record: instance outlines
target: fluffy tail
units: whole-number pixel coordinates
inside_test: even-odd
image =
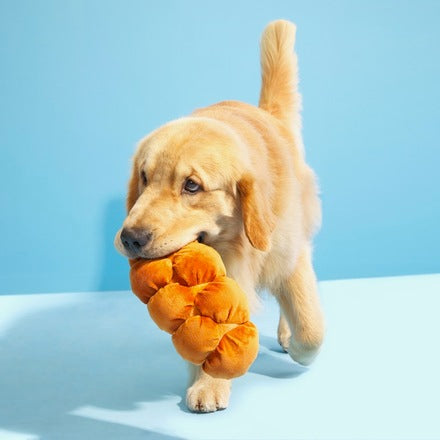
[[[262,84],[259,103],[259,106],[269,112],[292,128],[300,128],[300,123],[301,97],[298,91],[298,72],[297,57],[293,50],[295,41],[296,27],[293,23],[285,20],[278,20],[270,23],[265,29],[262,35],[261,44],[261,56]]]

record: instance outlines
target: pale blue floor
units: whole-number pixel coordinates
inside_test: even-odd
[[[169,336],[156,328],[143,305],[130,292],[0,296],[0,439],[12,439],[215,439],[440,439],[440,311],[440,275],[422,276],[322,282],[320,288],[328,329],[326,342],[315,364],[309,370],[294,364],[285,353],[281,353],[276,342],[277,309],[273,301],[266,297],[264,310],[253,320],[259,325],[261,337],[260,355],[248,374],[234,382],[230,408],[218,413],[199,415],[188,413],[182,401],[186,382],[186,366],[174,351]]]

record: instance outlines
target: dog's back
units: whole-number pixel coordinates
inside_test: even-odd
[[[257,188],[258,204],[262,207],[270,205],[260,222],[267,223],[266,228],[272,229],[271,243],[266,243],[262,233],[257,247],[263,250],[271,250],[264,256],[254,251],[254,276],[260,283],[273,288],[273,279],[280,279],[280,270],[290,270],[302,248],[311,238],[320,223],[321,214],[315,175],[305,161],[303,144],[301,134],[301,97],[298,91],[298,76],[297,57],[293,50],[294,46],[296,28],[294,24],[284,20],[279,20],[269,24],[262,35],[261,52],[262,83],[258,107],[236,101],[224,101],[196,111],[192,114],[197,117],[208,117],[224,123],[240,137],[247,152]]]

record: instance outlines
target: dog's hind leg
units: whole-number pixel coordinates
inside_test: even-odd
[[[293,272],[289,277],[281,282],[275,293],[281,308],[281,315],[278,335],[281,344],[294,360],[304,365],[310,364],[317,354],[322,343],[324,334],[324,326],[323,317],[318,297],[316,277],[312,266],[310,246],[306,246],[300,255]],[[287,322],[291,333],[290,342],[287,342],[288,335]]]
[[[289,325],[285,316],[284,315],[282,310],[280,310],[280,315],[277,333],[278,337],[278,341],[280,345],[286,353],[288,351],[291,335],[291,333]]]

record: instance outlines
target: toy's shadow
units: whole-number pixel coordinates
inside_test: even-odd
[[[168,335],[148,324],[148,313],[135,297],[129,300],[121,294],[79,295],[70,305],[36,312],[15,321],[0,341],[0,428],[8,431],[28,433],[43,439],[124,439],[128,440],[142,438],[167,439],[176,438],[143,429],[71,415],[77,409],[86,406],[128,411],[133,410],[138,402],[160,400],[167,396],[183,396],[187,379],[187,370],[184,363],[175,352]]]

